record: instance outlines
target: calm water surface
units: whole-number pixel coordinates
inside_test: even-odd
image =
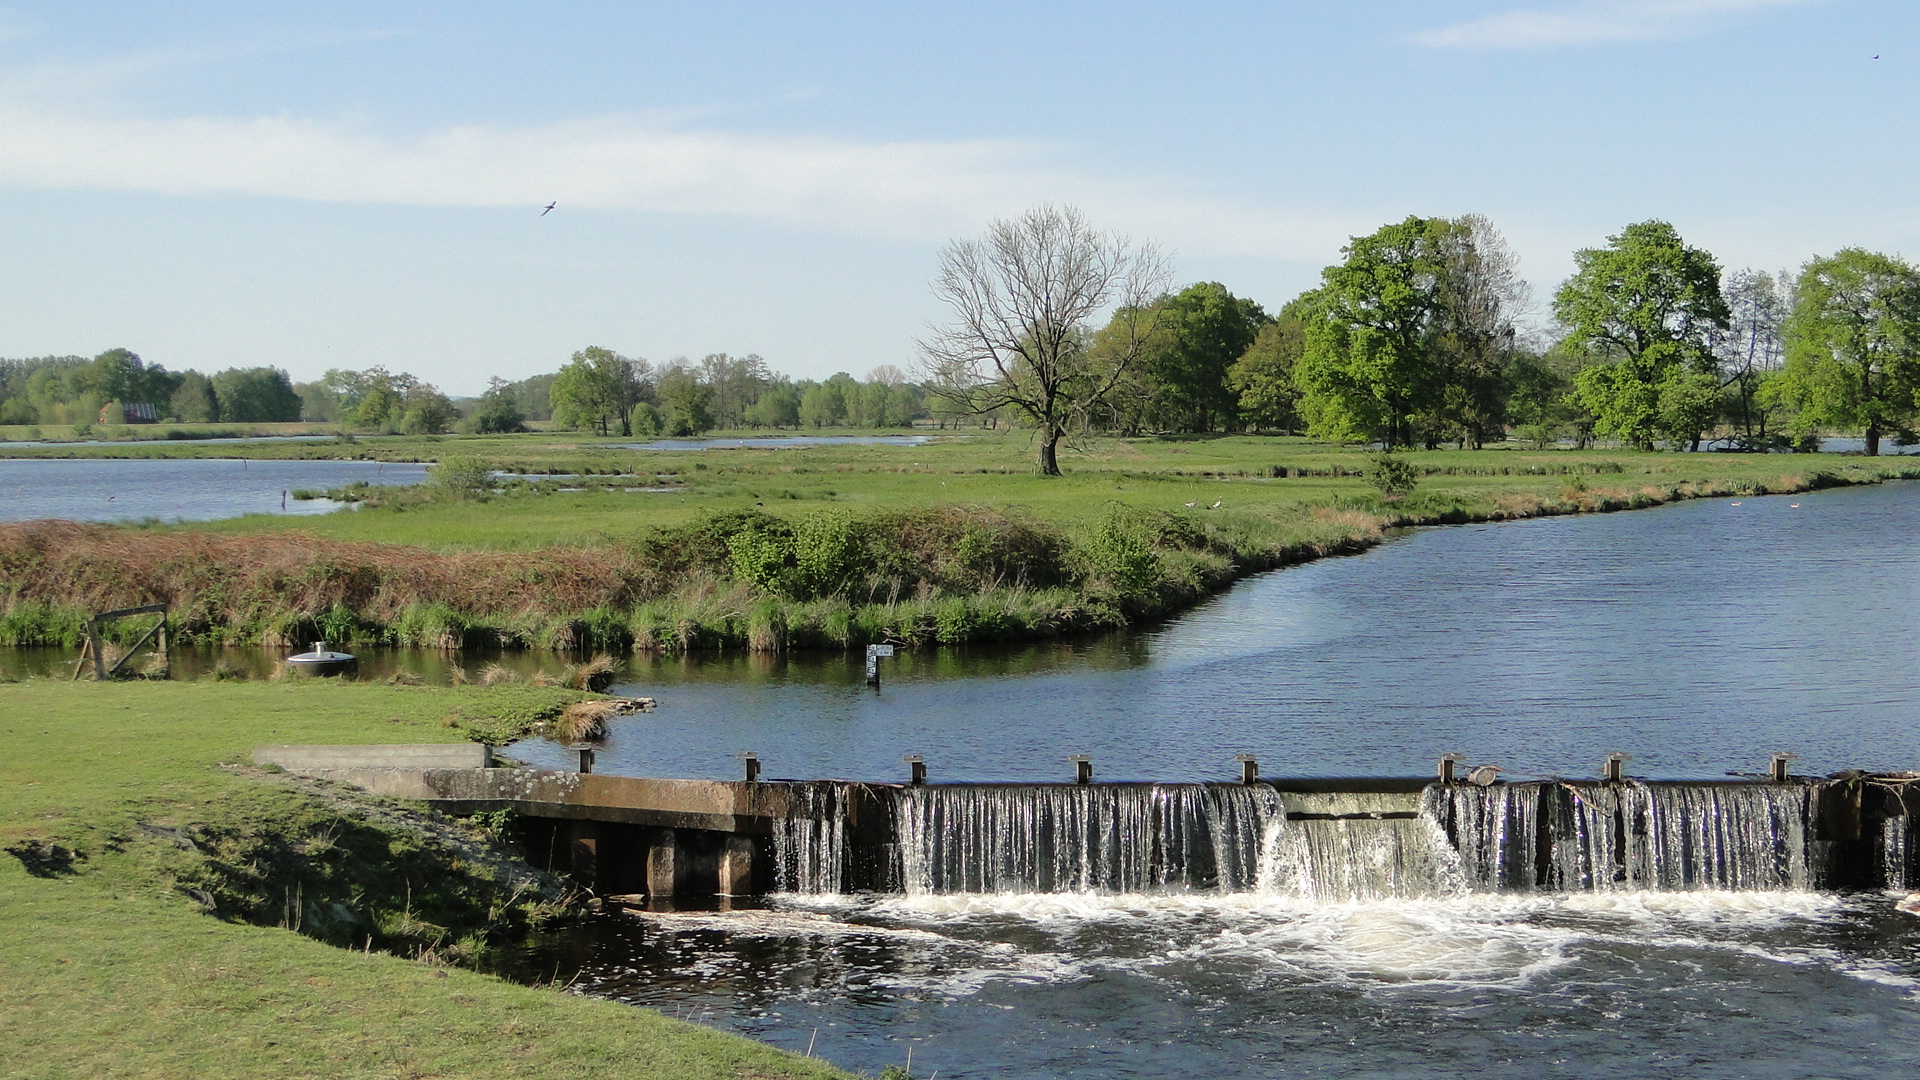
[[[323,490],[358,481],[379,485],[415,484],[424,480],[426,465],[410,463],[220,459],[0,459],[0,522],[55,518],[84,521],[211,520],[253,513],[306,515],[330,512],[342,505],[326,500],[293,500],[289,493],[296,489]]]
[[[1796,752],[1800,770],[1920,768],[1920,484],[1895,483],[1792,497],[1701,501],[1630,513],[1414,531],[1366,554],[1261,575],[1162,629],[1107,640],[1028,649],[907,655],[883,663],[883,691],[865,690],[858,657],[639,662],[627,689],[659,698],[658,712],[621,721],[600,761],[603,770],[650,776],[732,777],[741,749],[760,753],[770,776],[898,780],[903,753],[923,753],[935,780],[1057,780],[1069,777],[1068,754],[1091,754],[1099,779],[1216,780],[1237,775],[1233,754],[1257,753],[1267,775],[1426,775],[1445,751],[1501,764],[1509,775],[1591,775],[1609,752],[1632,753],[1631,772],[1650,777],[1701,777],[1761,769],[1772,752]],[[564,751],[530,742],[515,751],[546,765],[564,765]]]

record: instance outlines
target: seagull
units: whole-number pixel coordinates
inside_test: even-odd
[[[1790,504],[1790,508],[1799,508],[1801,504],[1796,502]]]
[[[1733,501],[1729,505],[1737,507],[1742,505],[1742,501]]]
[[[1480,787],[1489,787],[1497,781],[1497,775],[1502,771],[1501,767],[1494,765],[1483,765],[1474,768],[1467,773],[1465,778],[1467,782]]]
[[[1211,505],[1210,509],[1216,510],[1221,508],[1224,505],[1223,500],[1217,500]]]
[[[557,200],[550,203],[544,208],[539,216],[544,216],[557,206]]]

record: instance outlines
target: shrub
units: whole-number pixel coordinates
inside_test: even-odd
[[[1418,483],[1418,472],[1414,465],[1403,456],[1390,450],[1372,456],[1364,476],[1366,482],[1376,489],[1386,501],[1393,502],[1413,492]]]
[[[861,561],[861,530],[850,512],[838,508],[824,508],[802,518],[795,531],[792,550],[796,572],[793,590],[800,597],[833,595],[845,590]]]
[[[1161,562],[1154,545],[1159,536],[1145,513],[1118,503],[1110,503],[1102,519],[1092,532],[1084,550],[1088,577],[1097,583],[1103,583],[1119,596],[1132,597],[1145,594],[1161,577]]]
[[[480,458],[465,456],[449,456],[435,463],[428,470],[428,484],[437,494],[454,499],[483,499],[492,492],[492,466]]]

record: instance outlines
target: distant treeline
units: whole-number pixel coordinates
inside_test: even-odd
[[[210,376],[191,370],[172,372],[159,365],[146,365],[136,353],[117,347],[93,357],[67,356],[0,360],[0,425],[72,425],[83,434],[96,424],[162,420],[186,422],[280,422],[300,420],[301,401],[285,371],[271,367],[231,368]]]
[[[1289,301],[1276,315],[1212,282],[1193,285],[1150,304],[1151,337],[1114,392],[1092,409],[1094,425],[1121,432],[1295,431],[1330,440],[1405,446],[1480,445],[1512,435],[1538,446],[1612,439],[1630,447],[1694,449],[1712,440],[1734,449],[1810,448],[1822,432],[1858,432],[1872,455],[1885,437],[1914,443],[1920,414],[1920,270],[1895,256],[1851,248],[1811,260],[1797,273],[1723,269],[1709,253],[1686,244],[1671,225],[1657,220],[1631,224],[1600,247],[1575,252],[1575,273],[1552,294],[1548,329],[1526,326],[1530,297],[1515,256],[1489,220],[1473,215],[1454,219],[1413,217],[1352,240],[1318,286]],[[1123,308],[1106,328],[1085,333],[1085,370],[1097,375],[1144,313]]]
[[[887,364],[871,371],[864,382],[842,372],[823,381],[797,380],[772,370],[761,357],[712,354],[697,362],[677,360],[658,365],[595,346],[578,351],[559,372],[514,383],[495,378],[475,409],[475,431],[507,431],[529,419],[551,419],[559,426],[607,434],[684,436],[714,429],[832,427],[881,428],[906,427],[921,419],[958,422],[957,414],[930,412],[926,393],[898,368]]]
[[[1397,446],[1473,446],[1514,436],[1538,446],[1612,439],[1632,447],[1769,449],[1812,446],[1821,432],[1860,432],[1871,455],[1884,439],[1920,441],[1920,270],[1895,256],[1851,248],[1809,261],[1797,274],[1729,271],[1663,221],[1640,222],[1575,257],[1576,272],[1553,293],[1549,329],[1529,326],[1529,292],[1510,247],[1484,216],[1411,218],[1353,239],[1319,284],[1272,312],[1217,283],[1203,282],[1114,313],[1109,325],[1025,330],[1070,341],[1048,392],[1068,398],[1075,425],[1106,434],[1274,432]],[[1035,373],[1015,364],[991,382],[952,380],[933,363],[918,381],[893,365],[818,381],[791,379],[754,354],[652,363],[596,346],[579,350],[558,371],[515,382],[494,378],[480,398],[456,402],[417,377],[384,369],[334,370],[312,383],[294,384],[276,367],[170,372],[122,348],[86,357],[0,360],[0,424],[93,424],[157,419],[184,422],[317,420],[373,433],[513,432],[533,420],[608,435],[691,435],[718,428],[889,427],[1032,422],[1032,417],[979,403],[1023,399]]]

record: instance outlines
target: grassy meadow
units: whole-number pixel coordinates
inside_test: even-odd
[[[1498,449],[1410,453],[1417,489],[1390,501],[1368,482],[1366,450],[1271,437],[1099,439],[1064,460],[1068,476],[1037,476],[1023,432],[938,435],[927,445],[646,451],[572,433],[477,437],[373,437],[317,443],[5,447],[12,455],[340,457],[480,463],[511,476],[486,490],[370,489],[360,510],[315,518],[256,515],[205,524],[103,527],[0,526],[0,576],[14,583],[0,610],[0,643],[73,644],[87,610],[164,601],[175,605],[179,634],[215,641],[280,645],[313,640],[455,648],[472,645],[627,650],[854,648],[879,640],[916,645],[1041,638],[1132,626],[1173,614],[1249,572],[1366,548],[1392,527],[1636,508],[1694,496],[1766,494],[1920,474],[1905,458]]]
[[[369,743],[459,740],[470,720],[544,704],[531,697],[559,691],[401,688],[345,683],[29,683],[0,685],[0,850],[0,934],[0,1074],[9,1077],[625,1077],[638,1071],[661,1080],[842,1076],[822,1064],[648,1011],[505,982],[455,965],[454,937],[477,928],[509,929],[511,861],[486,862],[484,837],[456,822],[423,831],[406,806],[294,782],[242,766],[252,746],[272,742]]]

